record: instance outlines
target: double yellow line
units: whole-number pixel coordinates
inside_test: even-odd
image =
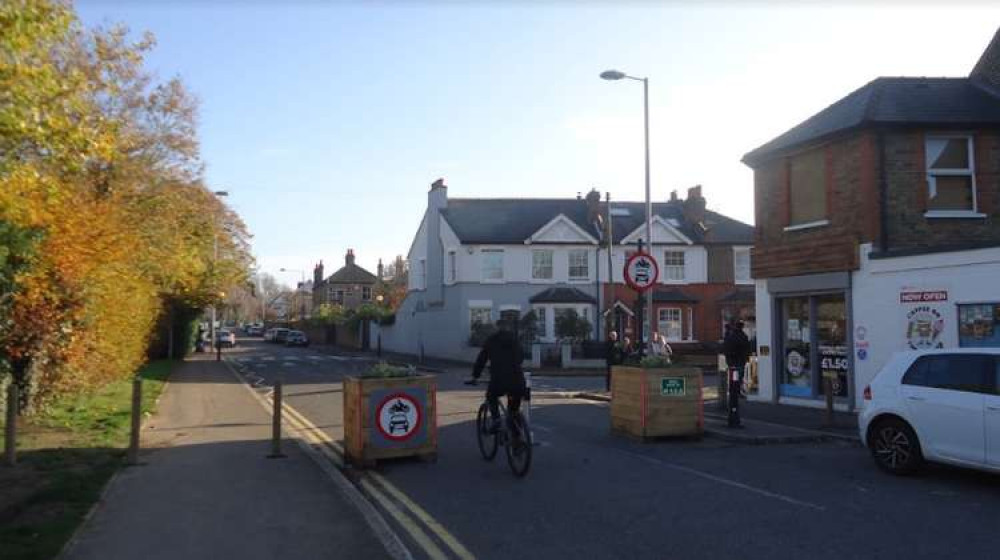
[[[395,520],[398,524],[426,554],[431,560],[448,560],[452,558],[463,560],[474,560],[475,556],[435,519],[397,487],[381,475],[373,471],[363,471],[360,476],[359,483],[364,492]],[[302,414],[286,402],[282,402],[282,412],[287,424],[295,434],[340,468],[345,466],[344,451],[340,443],[334,440]],[[261,398],[267,404],[273,406],[273,399],[271,394]],[[436,543],[433,537],[437,538],[449,552],[448,554]],[[232,370],[245,382],[243,376]]]

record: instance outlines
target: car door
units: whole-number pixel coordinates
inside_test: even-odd
[[[996,467],[1000,467],[1000,356],[994,356],[994,371],[992,393],[985,396],[985,419],[987,458],[987,464]]]
[[[925,457],[979,465],[986,461],[984,408],[986,396],[987,376],[993,363],[989,356],[974,354],[932,354],[918,358],[904,376],[901,391],[909,419],[915,426]]]

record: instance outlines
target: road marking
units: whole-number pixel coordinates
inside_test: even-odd
[[[410,535],[424,550],[431,559],[436,560],[447,560],[447,556],[443,552],[410,517],[406,515],[401,511],[383,494],[370,482],[363,477],[360,482],[362,486]]]
[[[616,449],[621,453],[635,457],[647,462],[723,484],[748,491],[763,496],[799,506],[825,512],[825,507],[759,488],[736,481],[687,467],[667,462],[642,454],[621,449]]]
[[[369,471],[363,473],[360,482],[372,497],[399,523],[433,560],[444,560],[448,558],[419,525],[408,515],[395,506],[390,499],[383,494],[376,485],[369,482],[369,478],[375,480],[384,490],[390,494],[420,522],[435,535],[461,560],[474,560],[475,556],[438,522],[397,487],[376,472]],[[282,411],[288,418],[288,423],[301,437],[305,445],[313,444],[319,446],[319,452],[341,468],[344,464],[344,454],[343,447],[287,402],[282,402]],[[254,393],[268,409],[273,408],[273,402],[270,393],[266,399]],[[240,377],[232,368],[231,372]]]
[[[470,552],[442,526],[422,508],[377,472],[372,472],[370,476],[378,482],[394,497],[406,507],[432,531],[460,558],[464,560],[474,560],[475,556]]]
[[[294,362],[289,362],[285,361],[287,362],[283,362],[282,365],[284,367],[295,367],[297,364]]]

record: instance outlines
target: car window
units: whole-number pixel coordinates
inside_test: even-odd
[[[903,376],[902,384],[977,393],[993,392],[994,380],[990,378],[996,375],[996,366],[991,356],[975,354],[939,354],[919,357]]]

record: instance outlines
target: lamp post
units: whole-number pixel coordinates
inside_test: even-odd
[[[629,79],[642,82],[643,86],[644,130],[645,158],[645,193],[646,215],[646,234],[649,254],[653,255],[652,222],[652,210],[650,190],[650,157],[649,124],[648,80],[645,76],[641,78],[628,75],[618,70],[606,70],[599,75],[602,79],[614,81],[625,79]],[[653,309],[653,297],[650,293],[647,297],[646,316],[650,326],[650,338],[652,333]],[[642,341],[644,324],[638,327],[640,331],[639,340]]]
[[[216,337],[216,311],[217,307],[214,301],[211,307],[210,342],[213,346],[217,344]],[[215,232],[213,236],[213,259],[212,263],[213,277],[213,282],[218,258],[218,232]],[[223,189],[218,191],[214,191],[213,194],[218,197],[227,197],[229,193]],[[213,300],[215,295],[217,294],[213,294]]]
[[[299,272],[301,276],[301,280],[299,285],[295,292],[296,296],[296,300],[300,303],[299,308],[300,313],[299,317],[300,321],[304,318],[304,302],[300,292],[304,288],[305,282],[305,270],[296,269],[280,268],[280,272]]]

